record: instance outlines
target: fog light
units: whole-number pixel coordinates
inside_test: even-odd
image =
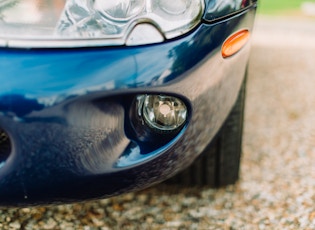
[[[142,106],[142,114],[145,121],[150,127],[155,128],[162,131],[170,131],[175,130],[180,127],[185,123],[187,116],[187,108],[183,102],[179,99],[171,96],[159,95],[145,95],[141,97],[143,101]]]

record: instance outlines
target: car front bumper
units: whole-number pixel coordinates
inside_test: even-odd
[[[12,144],[12,150],[9,157],[1,162],[0,175],[0,205],[29,205],[49,203],[68,202],[111,196],[144,188],[168,178],[189,165],[206,147],[220,128],[232,107],[235,101],[245,73],[249,55],[250,45],[248,44],[234,56],[224,59],[221,54],[221,46],[230,35],[242,29],[252,30],[255,11],[255,6],[231,18],[212,24],[202,24],[190,34],[181,38],[161,44],[147,46],[86,49],[33,49],[29,50],[15,49],[0,49],[1,82],[0,87],[0,127],[8,133]],[[138,94],[171,94],[181,98],[188,104],[189,120],[179,133],[171,141],[160,143],[157,139],[155,148],[148,151],[142,149],[140,145],[136,148],[128,133],[128,116],[132,99]]]

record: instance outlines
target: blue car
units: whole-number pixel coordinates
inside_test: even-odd
[[[20,206],[75,202],[89,199],[104,198],[144,188],[168,179],[173,183],[195,186],[207,186],[216,187],[234,183],[238,178],[241,150],[246,72],[250,48],[250,42],[257,3],[255,0],[42,0],[1,0],[0,5],[0,206]]]

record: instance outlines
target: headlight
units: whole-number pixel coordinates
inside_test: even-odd
[[[104,14],[104,16],[110,18],[114,20],[118,20],[122,21],[130,19],[136,16],[141,13],[141,12],[144,8],[145,4],[145,0],[132,0],[134,1],[126,0],[118,0],[114,1],[94,0],[92,3],[94,9],[95,9],[99,12]]]
[[[117,45],[128,44],[126,45],[142,44],[160,42],[166,39],[170,39],[188,32],[199,23],[204,12],[204,0],[0,0],[0,46],[19,47],[65,47]],[[143,40],[142,35],[146,35]]]

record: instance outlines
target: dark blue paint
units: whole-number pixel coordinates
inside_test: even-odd
[[[257,1],[258,0],[209,0],[207,1],[206,2],[206,9],[205,13],[204,18],[207,21],[212,21],[228,17],[241,11],[245,9],[253,6]]]
[[[19,117],[23,117],[33,111],[40,111],[40,110],[44,109],[44,105],[39,104],[36,99],[28,99],[24,97],[21,95],[16,94],[12,94],[10,95],[4,95],[0,97],[0,111],[13,113],[17,116]]]
[[[227,83],[221,82],[206,93],[200,91],[175,93],[191,105],[189,125],[167,142],[162,142],[158,139],[150,140],[155,142],[155,149],[138,153],[136,161],[128,160],[119,165],[116,161],[133,146],[126,143],[126,148],[106,155],[97,149],[118,148],[125,140],[134,141],[141,147],[142,142],[132,135],[130,126],[111,128],[111,123],[121,118],[121,122],[128,120],[130,103],[136,94],[146,92],[173,93],[173,87],[189,78],[192,88],[197,78],[190,78],[190,73],[206,61],[218,59],[217,55],[224,40],[239,27],[251,27],[254,13],[250,11],[246,16],[245,12],[238,16],[213,25],[202,25],[189,35],[179,39],[161,44],[138,47],[126,47],[87,49],[45,49],[24,50],[0,49],[0,110],[0,126],[9,133],[13,141],[14,151],[0,171],[0,205],[23,205],[48,203],[67,202],[110,196],[145,187],[165,179],[187,165],[198,155],[215,133],[215,129],[221,125],[230,107],[226,101],[233,101],[233,97],[227,99],[227,92],[222,91]],[[218,107],[217,113],[210,116],[204,112]],[[244,61],[234,69],[245,69],[246,60]],[[234,81],[241,82],[242,76],[236,76]],[[216,123],[217,117],[222,119],[221,124]],[[126,132],[126,136],[120,136],[122,132],[119,128]],[[201,133],[199,126],[205,129],[205,133]],[[217,75],[216,70],[208,76]],[[232,92],[236,95],[238,86]],[[220,108],[225,106],[221,115]],[[167,70],[170,75],[163,75]],[[213,99],[217,97],[218,103]],[[195,130],[199,136],[194,135]]]

